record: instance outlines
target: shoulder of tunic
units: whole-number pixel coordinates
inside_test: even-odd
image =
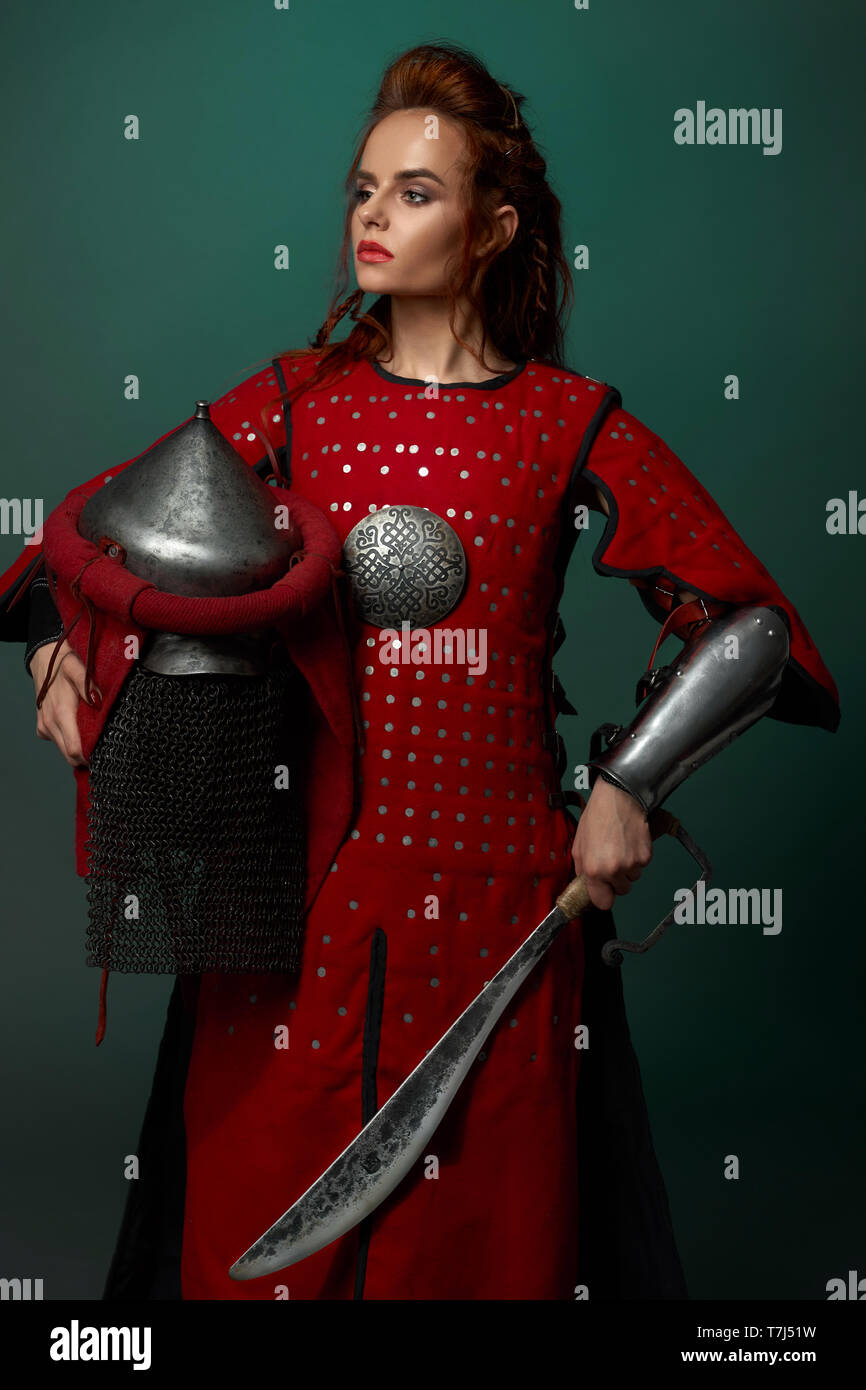
[[[661,579],[665,588],[686,589],[707,600],[731,605],[758,604],[774,608],[785,617],[791,640],[791,653],[781,692],[769,714],[785,722],[813,724],[834,732],[840,720],[838,689],[798,610],[710,493],[663,439],[630,412],[618,405],[609,413],[588,454],[583,476],[603,492],[609,509],[604,531],[592,557],[593,568],[601,575],[628,577],[639,591],[647,610],[661,621],[666,613],[654,598],[654,585]]]

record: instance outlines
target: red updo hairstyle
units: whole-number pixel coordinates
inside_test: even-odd
[[[440,42],[417,46],[401,54],[386,68],[373,106],[358,139],[355,155],[345,183],[347,204],[335,292],[325,321],[303,354],[294,349],[276,355],[315,357],[318,365],[305,383],[269,400],[262,409],[262,420],[273,406],[323,382],[356,361],[391,355],[390,295],[381,295],[366,313],[359,312],[364,291],[359,288],[345,298],[357,172],[366,141],[376,124],[393,112],[419,107],[457,124],[465,137],[465,164],[463,185],[464,235],[462,262],[448,287],[449,320],[454,338],[470,351],[455,329],[457,300],[464,296],[482,324],[481,363],[484,367],[487,341],[511,360],[538,359],[562,361],[564,325],[573,297],[570,269],[561,245],[561,205],[546,179],[546,164],[519,109],[526,97],[495,80],[478,57],[454,43]],[[511,243],[501,250],[502,227],[494,212],[505,202],[514,205],[520,221]],[[355,325],[345,339],[331,343],[332,332],[348,311]],[[487,252],[473,256],[474,247],[490,242]]]

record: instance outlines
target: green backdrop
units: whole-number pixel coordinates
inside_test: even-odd
[[[861,597],[866,536],[826,534],[826,502],[861,483],[863,346],[862,5],[832,0],[820,7],[781,0],[594,0],[582,11],[569,0],[380,1],[292,0],[287,10],[245,0],[119,6],[106,0],[32,6],[13,0],[1,16],[6,180],[1,234],[8,308],[3,342],[2,496],[43,495],[47,513],[74,484],[138,452],[274,352],[304,344],[326,315],[341,224],[341,191],[354,139],[386,62],[411,44],[445,38],[476,50],[496,76],[528,95],[528,114],[563,205],[565,246],[589,245],[590,269],[576,272],[567,364],[620,387],[625,406],[657,432],[697,475],[797,606],[839,686],[844,717],[837,735],[765,719],[675,793],[670,804],[711,857],[717,885],[782,887],[785,919],[777,937],[754,926],[673,928],[649,956],[624,963],[629,1016],[692,1297],[824,1299],[827,1279],[865,1268],[861,1019],[864,956],[858,873],[864,759]],[[3,774],[2,1173],[0,1276],[44,1278],[46,1298],[99,1298],[124,1200],[123,1156],[135,1151],[171,982],[164,979],[112,978],[106,1042],[93,1048],[99,972],[84,967],[85,887],[73,872],[73,775],[52,744],[36,740],[33,692],[18,646],[0,645]],[[580,716],[560,720],[573,764],[586,758],[590,731],[602,721],[627,718],[658,629],[627,582],[600,578],[590,566],[601,517],[574,551],[561,612],[569,635],[555,665]],[[764,156],[759,146],[677,146],[673,111],[698,104],[783,109],[783,151]],[[620,935],[643,936],[690,873],[681,849],[665,840],[640,884],[616,906]],[[0,569],[20,551],[19,537],[0,535]],[[127,372],[141,377],[141,400],[123,399]],[[273,269],[275,244],[290,246],[290,270]],[[724,1180],[724,1155],[740,1156],[740,1180]],[[740,400],[724,400],[723,379],[739,374]],[[123,139],[124,117],[140,117],[140,140]]]

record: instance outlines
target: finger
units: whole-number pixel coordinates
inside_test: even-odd
[[[43,705],[37,721],[37,732],[39,736],[54,742],[69,765],[73,767],[86,765],[82,752],[79,733],[75,713],[78,703],[74,692],[68,692],[64,699],[54,696]]]
[[[612,887],[606,881],[594,878],[587,878],[586,883],[590,899],[594,906],[602,910],[610,909],[614,901],[614,893]]]
[[[638,881],[643,871],[644,866],[636,863],[607,874],[607,879],[611,884],[617,894],[624,894],[629,892],[634,883]]]
[[[47,723],[48,738],[55,743],[64,758],[71,767],[75,765],[69,754],[61,725],[57,721],[53,720]]]
[[[59,644],[53,648],[47,644],[38,650],[31,664],[31,673],[35,675],[35,688],[37,695],[42,688],[53,658],[54,663],[44,698],[46,700],[55,689],[65,657],[62,645]]]
[[[628,878],[623,875],[616,875],[610,881],[613,892],[618,896],[622,896],[626,895],[631,891],[633,884]]]
[[[615,860],[608,863],[591,863],[589,869],[585,871],[587,879],[596,882],[603,882],[609,885],[613,893],[618,894],[626,893],[631,889],[632,883],[625,868],[618,865]]]
[[[73,686],[78,695],[79,699],[88,703],[97,703],[91,699],[89,701],[86,685],[85,669],[84,665],[74,652],[68,652],[62,660],[63,674],[68,683]],[[96,689],[95,685],[91,682],[92,690]]]
[[[82,753],[81,736],[78,723],[78,713],[80,702],[76,688],[67,679],[59,691],[53,705],[54,723],[59,733],[69,761],[74,767],[86,764]]]
[[[68,711],[65,711],[60,723],[63,740],[69,759],[74,766],[87,766],[86,761],[83,755],[80,733],[75,715]]]

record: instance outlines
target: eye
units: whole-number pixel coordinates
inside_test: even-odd
[[[426,192],[420,189],[407,189],[403,196],[409,198],[412,194],[412,201],[410,205],[419,206],[430,201],[430,199]],[[370,194],[370,190],[366,189],[356,188],[353,195],[356,202],[364,202]]]

